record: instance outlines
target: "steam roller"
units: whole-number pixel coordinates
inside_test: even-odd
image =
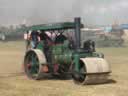
[[[40,41],[38,41],[35,47],[33,47],[26,49],[26,52],[24,58],[24,70],[27,76],[32,79],[37,80],[44,78],[47,78],[47,76],[58,77],[64,78],[68,76],[72,77],[74,82],[78,84],[84,85],[87,84],[98,84],[105,83],[109,81],[109,76],[111,72],[110,66],[104,58],[104,55],[101,53],[97,53],[95,49],[95,42],[91,40],[88,40],[83,43],[83,47],[81,47],[81,41],[80,37],[81,29],[84,25],[80,23],[80,18],[76,18],[75,17],[74,22],[65,22],[49,24],[35,25],[31,26],[27,28],[27,31],[31,30],[33,32],[39,32],[36,30],[40,30],[40,32],[38,36],[40,36]],[[67,31],[72,37],[65,35]],[[51,35],[49,37],[47,33],[48,32],[48,30]],[[32,42],[32,39],[28,39],[27,41]],[[75,35],[71,35],[71,32],[75,33],[73,34]]]

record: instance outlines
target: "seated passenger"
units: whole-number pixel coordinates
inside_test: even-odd
[[[49,44],[53,43],[51,37],[49,37],[47,33],[43,31],[38,35],[40,36],[40,40],[42,40],[48,44],[46,45],[51,45]]]
[[[47,36],[44,31],[39,34],[40,38],[40,40],[46,40],[47,38]]]
[[[66,36],[64,36],[61,32],[60,35],[57,36],[55,40],[56,45],[57,44],[61,44],[64,43],[65,40],[67,40]]]

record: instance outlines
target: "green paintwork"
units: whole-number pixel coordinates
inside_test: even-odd
[[[72,54],[72,52],[70,51],[66,52],[61,53],[63,54],[54,54],[54,61],[55,63],[64,64],[71,64],[72,58],[71,60]]]
[[[75,28],[75,24],[72,22],[61,22],[63,23],[59,23],[45,24],[35,25],[27,27],[26,30],[40,30],[45,31],[52,30],[56,30],[69,29],[74,29]],[[83,24],[81,24],[81,27],[83,27]]]
[[[44,41],[40,41],[37,46],[37,49],[43,50],[44,46]]]
[[[30,73],[34,75],[36,75],[38,72],[39,63],[37,59],[36,54],[31,54],[31,66]]]
[[[51,53],[52,61],[51,63],[56,64],[70,64],[71,66],[72,62],[75,66],[75,70],[76,72],[80,72],[80,58],[93,57],[97,57],[101,58],[101,55],[98,53],[92,52],[94,53],[89,52],[91,53],[83,51],[83,49],[79,49],[79,52],[77,49],[77,51],[73,49],[70,49],[69,46],[69,41],[67,40],[63,40],[65,39],[61,37],[58,41],[65,41],[62,43],[58,43],[54,45],[50,45],[49,48]],[[26,28],[27,32],[29,30],[43,30],[40,32],[51,31],[49,32],[54,32],[54,30],[58,30],[56,31],[60,30],[71,29],[77,29],[74,27],[76,27],[74,22],[64,22],[60,23],[56,23],[48,24],[43,24],[30,26]],[[38,49],[42,51],[45,51],[43,50],[44,48],[44,41],[40,41],[37,46],[37,50]],[[82,29],[83,25],[82,23],[80,27],[81,27]],[[36,64],[35,62],[34,64]]]
[[[80,66],[79,62],[80,58],[93,57],[97,57],[102,58],[100,57],[102,54],[94,52],[92,53],[80,52],[82,51],[78,52],[75,52],[75,50],[70,49],[68,45],[69,45],[69,41],[66,40],[63,44],[58,44],[51,46],[50,47],[52,51],[53,59],[53,60],[55,64],[71,64],[73,62],[75,65],[75,71],[78,72],[80,71]],[[37,46],[37,49],[43,50],[44,46],[44,41],[40,41]],[[35,62],[34,60],[33,62]]]
[[[54,61],[55,63],[66,64],[70,64],[72,60],[71,59],[72,55],[72,51],[70,50],[68,46],[68,42],[66,41],[65,40],[64,44],[60,44],[53,46],[52,47],[52,53],[54,57]]]
[[[80,71],[79,67],[80,68],[79,64],[80,66],[79,62],[80,58],[93,57],[97,57],[101,58],[99,53],[94,53],[96,52],[90,53],[85,52],[79,51],[81,52],[75,52],[74,50],[70,49],[69,50],[68,44],[70,44],[66,41],[65,40],[64,44],[60,44],[52,46],[52,51],[54,63],[61,64],[71,64],[72,62],[72,60],[75,65],[75,71],[78,72]],[[80,50],[82,50],[81,48]]]
[[[80,58],[85,58],[85,57],[99,57],[100,54],[99,53],[85,53],[84,51],[83,53],[77,53],[77,54],[79,54],[79,56]],[[76,54],[76,53],[75,54]]]
[[[78,72],[79,72],[79,67],[80,69],[79,64],[80,66],[79,62],[80,58],[80,54],[75,54],[73,55],[74,59],[73,62],[75,65],[75,71]]]

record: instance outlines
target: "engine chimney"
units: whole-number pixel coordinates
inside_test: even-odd
[[[81,44],[80,41],[81,36],[80,38],[81,33],[80,35],[81,30],[80,32],[81,24],[81,18],[80,17],[76,17],[74,20],[75,26],[75,39],[76,37],[75,42],[75,48],[76,50],[80,49]]]

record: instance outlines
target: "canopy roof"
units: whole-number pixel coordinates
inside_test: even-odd
[[[57,30],[70,29],[74,29],[75,27],[75,23],[73,22],[61,22],[63,23],[59,23],[45,24],[35,25],[27,27],[27,30],[40,30],[44,31],[53,30]],[[83,27],[83,24],[81,24],[81,27]]]

